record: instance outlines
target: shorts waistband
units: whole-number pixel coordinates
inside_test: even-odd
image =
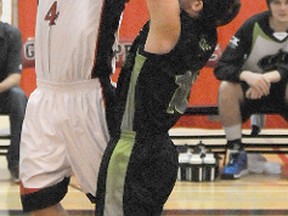
[[[87,80],[75,81],[64,82],[50,81],[45,80],[37,79],[37,87],[40,89],[60,90],[70,90],[89,89],[97,89],[102,87],[98,78],[94,78],[96,79]]]

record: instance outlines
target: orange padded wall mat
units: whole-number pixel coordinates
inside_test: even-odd
[[[18,18],[19,16],[18,22],[19,28],[22,34],[23,48],[23,73],[21,85],[24,90],[28,96],[29,96],[36,86],[35,78],[34,59],[34,43],[33,43],[35,27],[36,14],[37,2],[36,0],[20,0],[22,1],[18,1]]]
[[[197,105],[205,106],[206,105],[213,105],[217,104],[217,96],[219,81],[214,77],[213,70],[213,66],[229,41],[231,37],[242,23],[249,17],[254,14],[267,9],[266,0],[259,0],[255,1],[247,0],[241,0],[242,6],[240,12],[234,21],[229,24],[218,29],[219,35],[219,45],[214,57],[201,72],[198,79],[192,88],[189,103],[190,106]],[[35,88],[34,49],[33,44],[37,3],[37,0],[22,0],[18,1],[19,23],[19,27],[23,36],[23,55],[24,65],[22,83],[20,83],[28,96]],[[116,53],[118,58],[116,71],[112,78],[116,83],[118,77],[120,68],[131,43],[148,17],[148,13],[145,0],[130,0],[125,9],[120,30],[120,42]],[[207,116],[183,116],[179,121],[176,126],[191,127],[215,128],[219,128],[222,126],[217,122],[210,121]],[[276,115],[274,116],[268,116],[266,126],[270,128],[282,128],[287,127],[287,123],[280,117]],[[243,127],[249,127],[249,122],[246,122]]]

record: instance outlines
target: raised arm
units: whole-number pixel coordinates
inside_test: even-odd
[[[145,46],[145,50],[152,53],[156,53],[160,54],[169,52],[176,44],[180,34],[181,25],[180,24],[180,8],[178,0],[147,0],[147,4],[150,16],[151,23],[150,24],[150,31]]]

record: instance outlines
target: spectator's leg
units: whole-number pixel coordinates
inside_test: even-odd
[[[242,125],[242,121],[240,107],[240,102],[243,101],[244,97],[243,91],[240,84],[237,84],[224,81],[221,84],[219,90],[219,99],[218,104],[220,119],[224,129],[227,141],[227,146],[229,150],[229,160],[228,164],[224,168],[222,174],[222,179],[233,179],[240,178],[243,174],[247,172],[247,157],[246,153],[243,149],[243,145],[241,141],[241,137],[242,131],[241,132]]]
[[[225,131],[226,137],[228,141],[236,140],[237,139],[241,139],[241,133],[242,122],[240,108],[240,101],[242,101],[244,96],[243,97],[243,92],[241,87],[240,84],[236,84],[227,82],[223,81],[225,82],[222,82],[219,89],[219,93],[218,106],[219,110],[220,120]]]
[[[286,86],[285,96],[285,100],[287,107],[288,105],[288,83]]]
[[[8,152],[7,157],[8,165],[8,169],[10,170],[13,180],[17,180],[19,176],[18,171],[19,173],[19,149],[21,133],[23,118],[24,120],[25,111],[27,102],[27,98],[24,92],[21,88],[17,87],[14,87],[8,91],[7,112],[8,110],[10,120],[11,142]]]
[[[251,136],[256,137],[261,131],[265,124],[266,119],[266,115],[264,114],[253,114],[250,119],[251,121],[250,120],[251,130]]]

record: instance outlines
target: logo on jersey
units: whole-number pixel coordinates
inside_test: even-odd
[[[198,75],[198,71],[197,73],[193,73],[190,71],[188,71],[184,74],[175,76],[175,83],[178,87],[175,91],[172,97],[168,107],[166,111],[167,113],[172,114],[178,113],[183,114],[187,108],[189,95],[191,87],[193,83],[196,79]]]
[[[236,49],[234,48],[238,47],[238,42],[239,44],[240,39],[236,38],[238,37],[233,36],[230,41],[229,44],[230,47]]]
[[[216,64],[220,58],[222,54],[222,51],[219,44],[216,46],[213,53],[207,62],[205,66],[214,68]],[[205,38],[205,35],[202,35],[200,40],[199,45],[200,49],[205,53],[206,52],[212,50],[212,47],[210,46]]]
[[[217,44],[213,53],[207,62],[205,66],[208,67],[215,68],[216,65],[222,55],[222,50],[219,44]]]
[[[287,65],[288,61],[288,52],[284,51],[280,49],[278,53],[271,55],[263,56],[265,57],[261,58],[257,64],[262,70],[266,72],[267,71],[278,70],[278,67],[281,66]]]
[[[204,36],[202,36],[199,43],[200,48],[204,51],[208,51],[212,49],[211,47],[207,42]]]

